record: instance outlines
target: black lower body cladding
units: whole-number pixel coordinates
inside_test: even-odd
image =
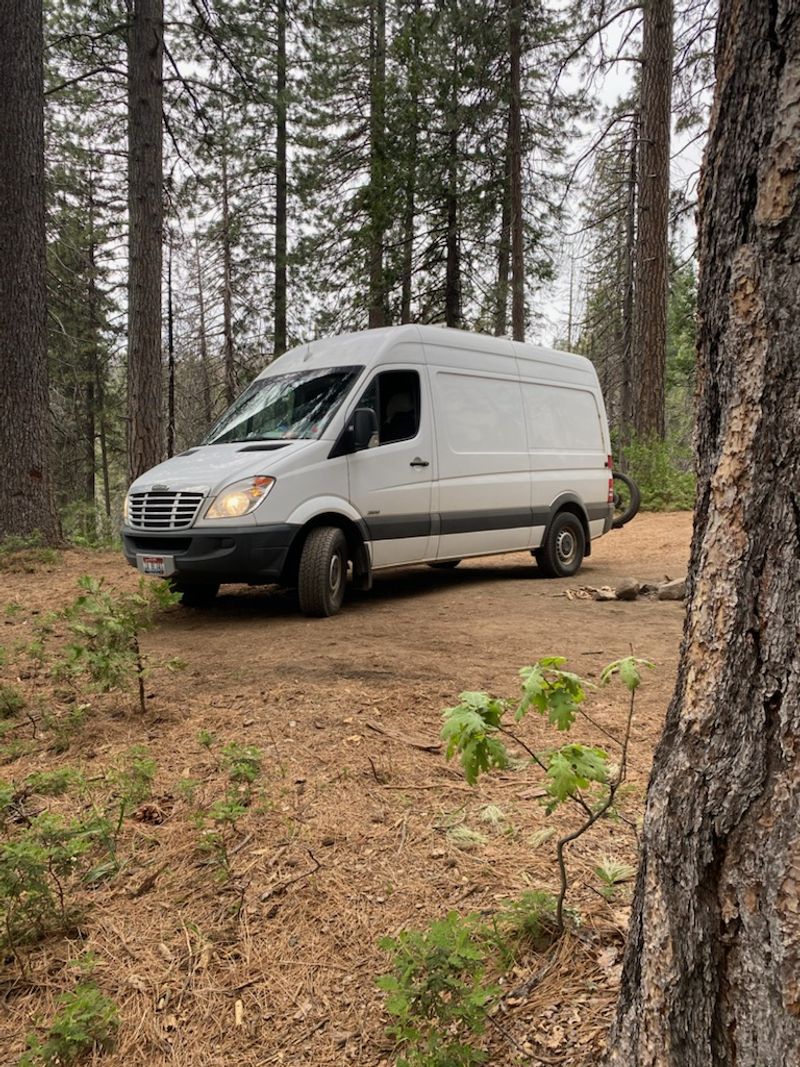
[[[298,526],[287,524],[275,524],[267,526],[252,526],[207,530],[200,528],[176,531],[135,530],[125,526],[122,531],[123,550],[129,563],[135,567],[137,554],[173,556],[177,576],[213,578],[220,582],[276,582],[281,580],[292,543],[299,530]]]

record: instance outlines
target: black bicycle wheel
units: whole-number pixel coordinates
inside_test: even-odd
[[[614,487],[614,512],[612,524],[612,528],[617,529],[628,523],[638,513],[641,502],[640,491],[631,478],[621,472],[613,471]]]

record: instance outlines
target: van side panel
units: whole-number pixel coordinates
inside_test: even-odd
[[[602,535],[608,513],[608,469],[606,465],[609,447],[604,408],[594,368],[588,363],[581,366],[560,365],[547,353],[528,352],[518,360],[530,462],[533,512],[538,521],[533,534],[533,548],[541,544],[547,518],[555,501],[564,493],[572,493],[580,499],[588,515],[590,538]]]
[[[475,345],[431,344],[426,340],[437,428],[438,480],[434,487],[440,526],[438,558],[450,558],[528,548],[531,542],[531,493],[524,414],[518,375],[510,341],[496,341],[492,350]]]

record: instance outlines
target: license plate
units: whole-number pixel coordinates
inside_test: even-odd
[[[162,555],[151,555],[137,554],[136,558],[138,571],[146,575],[150,575],[166,577],[171,575],[175,572],[174,557]]]

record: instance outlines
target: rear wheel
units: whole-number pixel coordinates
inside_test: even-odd
[[[337,527],[322,526],[312,529],[307,536],[301,553],[298,574],[298,593],[300,608],[305,615],[317,617],[332,616],[340,610],[344,597],[347,575],[347,543],[344,533]]]
[[[181,604],[186,607],[195,608],[206,607],[213,603],[219,590],[220,583],[211,581],[204,582],[196,581],[190,581],[180,578],[172,578],[169,583],[173,591],[181,595]]]
[[[461,561],[460,559],[455,559],[453,560],[446,560],[429,562],[428,566],[435,569],[450,570],[455,569]]]
[[[534,554],[540,571],[547,577],[570,577],[578,571],[584,558],[585,548],[585,536],[583,527],[578,517],[569,512],[559,512],[552,521],[543,544]]]

